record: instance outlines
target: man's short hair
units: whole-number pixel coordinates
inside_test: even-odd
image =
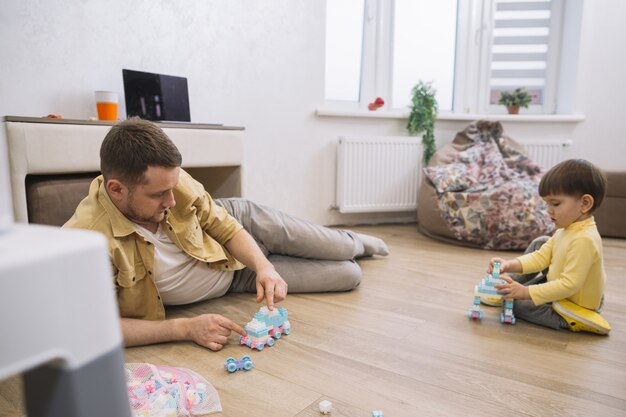
[[[542,178],[539,185],[539,194],[543,197],[550,195],[562,194],[577,197],[587,194],[592,195],[594,202],[591,212],[597,209],[601,204],[606,193],[607,181],[604,173],[589,161],[582,159],[571,159],[562,162],[550,169]]]
[[[181,166],[182,162],[181,154],[175,145],[162,129],[148,121],[137,118],[132,118],[114,125],[105,137],[100,149],[101,171],[104,177],[105,181],[114,178],[118,179],[131,187],[143,181],[143,175],[149,166],[154,166],[172,168]]]

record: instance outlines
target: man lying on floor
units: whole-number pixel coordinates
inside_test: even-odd
[[[149,121],[130,119],[113,126],[103,141],[100,152],[102,175],[93,180],[87,197],[78,206],[73,216],[64,226],[98,231],[107,236],[115,283],[125,345],[132,346],[179,340],[189,340],[216,351],[223,347],[232,330],[245,336],[243,328],[227,318],[216,314],[205,314],[191,318],[165,319],[164,305],[181,305],[219,297],[229,292],[255,292],[257,303],[265,299],[269,309],[286,297],[288,289],[292,292],[319,292],[352,290],[359,285],[362,273],[354,258],[389,254],[386,244],[376,237],[319,226],[243,199],[212,199],[202,185],[181,169],[182,157],[175,145],[161,129]]]

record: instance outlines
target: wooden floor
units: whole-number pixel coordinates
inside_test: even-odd
[[[353,228],[383,238],[392,252],[387,258],[373,258],[360,261],[365,275],[359,289],[348,293],[291,295],[281,304],[289,310],[292,333],[260,353],[232,343],[216,354],[191,343],[174,343],[126,350],[126,361],[166,364],[192,369],[204,376],[218,391],[224,411],[216,416],[241,417],[319,416],[318,403],[326,398],[333,403],[332,417],[369,417],[372,410],[383,410],[386,417],[411,416],[626,416],[626,240],[604,239],[605,264],[608,278],[604,314],[614,330],[607,337],[550,330],[520,321],[514,326],[499,324],[499,308],[485,306],[485,318],[480,322],[468,321],[467,312],[472,303],[473,287],[483,276],[490,257],[499,254],[509,258],[516,253],[490,252],[447,245],[422,236],[413,224]],[[248,322],[258,307],[251,295],[229,295],[220,299],[170,311],[170,316],[185,316],[203,312],[220,313],[242,324]],[[18,379],[0,384],[0,416],[21,416]],[[246,353],[256,362],[252,371],[229,374],[222,368],[227,356],[241,358]]]

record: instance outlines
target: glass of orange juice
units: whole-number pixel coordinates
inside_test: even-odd
[[[118,114],[118,95],[116,92],[108,91],[95,91],[97,112],[99,120],[106,120],[113,121],[117,120]]]

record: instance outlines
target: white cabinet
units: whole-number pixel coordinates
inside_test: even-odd
[[[36,118],[6,116],[4,120],[8,150],[14,213],[16,222],[28,222],[28,213],[26,197],[26,176],[42,176],[56,174],[96,173],[100,171],[99,151],[101,143],[113,123],[108,122]],[[213,197],[243,197],[243,142],[244,128],[212,125],[159,123],[159,125],[178,147],[183,157],[182,167],[203,184]]]

